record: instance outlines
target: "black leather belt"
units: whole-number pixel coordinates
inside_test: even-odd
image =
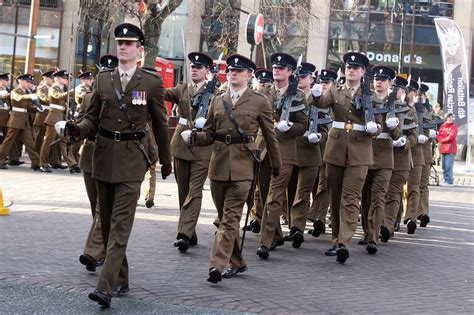
[[[243,144],[247,143],[254,142],[254,137],[252,136],[245,137],[241,136],[232,136],[228,134],[216,134],[215,139],[217,141],[223,142],[226,144]]]
[[[131,132],[127,132],[111,131],[104,129],[101,127],[99,130],[99,134],[104,137],[118,142],[121,141],[125,141],[138,140],[144,137],[147,134],[143,131]]]

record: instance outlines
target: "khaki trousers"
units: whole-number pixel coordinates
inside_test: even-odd
[[[400,170],[398,171],[393,171],[390,180],[385,202],[385,215],[383,221],[383,225],[389,229],[392,234],[394,231],[394,226],[398,216],[401,207],[401,203],[403,191],[404,186],[407,181],[409,174],[409,170]]]
[[[188,193],[180,209],[180,213],[178,223],[177,236],[178,240],[183,234],[189,238],[196,236],[196,227],[199,216],[201,210],[203,194],[203,187],[207,177],[209,165],[208,159],[203,161],[189,161],[187,167],[189,171],[186,177],[190,180],[186,183],[179,183],[178,185],[188,185]]]
[[[157,163],[155,160],[155,162],[151,164],[146,174],[145,179],[148,183],[148,190],[146,193],[145,199],[153,201],[155,196],[156,188],[156,167]]]
[[[229,264],[237,268],[240,268],[246,265],[244,260],[240,253],[239,242],[239,238],[240,222],[244,205],[247,199],[251,186],[251,181],[217,181],[211,180],[211,193],[217,210],[220,223],[218,230],[215,236],[209,262],[209,268],[216,268],[223,272],[225,266]]]
[[[326,221],[326,216],[328,211],[329,205],[329,197],[327,189],[326,170],[326,165],[325,163],[319,168],[316,191],[313,190],[313,200],[308,217],[308,219],[312,221],[321,220],[325,225]]]
[[[416,222],[417,216],[417,212],[419,207],[420,199],[420,186],[422,171],[423,166],[419,165],[412,168],[409,173],[407,185],[408,192],[407,205],[404,221],[406,223],[410,218]]]
[[[98,260],[105,257],[105,250],[104,243],[102,238],[102,234],[100,212],[100,207],[98,201],[97,184],[96,180],[92,178],[90,173],[86,172],[83,172],[83,176],[87,194],[90,202],[92,217],[92,223],[85,245],[84,250],[84,254],[87,254]]]
[[[256,187],[254,194],[254,204],[251,210],[250,216],[252,221],[253,220],[260,222],[262,221],[264,208],[268,194],[270,182],[271,174],[271,166],[268,154],[267,154],[260,165],[260,169],[258,181]]]
[[[44,141],[45,133],[46,129],[46,125],[38,126],[40,125],[35,125],[34,127],[35,135],[34,139],[34,143],[35,153],[36,151],[39,155],[40,154],[42,145]],[[62,161],[61,160],[61,154],[59,144],[54,144],[56,145],[51,146],[48,158],[49,163],[52,165],[60,165]]]
[[[126,251],[129,238],[132,229],[135,213],[138,197],[139,199],[141,182],[109,183],[101,181],[97,181],[98,192],[100,207],[102,234],[106,251],[106,258],[99,277],[97,288],[104,290],[112,295],[114,287],[121,285],[129,284],[128,275],[128,262],[126,256]]]
[[[392,169],[378,169],[376,170],[368,170],[362,193],[361,207],[362,211],[362,223],[364,232],[368,237],[369,242],[378,243],[379,232],[385,216],[385,211],[386,197],[389,186],[392,173]]]
[[[296,227],[301,231],[305,231],[306,221],[310,211],[311,197],[311,193],[314,187],[316,180],[318,176],[319,166],[309,166],[307,167],[299,167],[298,169],[297,184],[295,197],[290,211],[291,223],[291,227]]]
[[[421,178],[420,183],[420,201],[417,213],[417,217],[421,215],[429,215],[429,179],[431,171],[431,163],[426,163],[422,168]]]
[[[54,126],[46,125],[45,137],[41,148],[40,155],[40,166],[45,168],[48,164],[48,158],[51,147],[51,143],[57,138],[57,135]],[[61,153],[65,160],[69,168],[78,164],[76,160],[72,157],[71,151],[68,151],[64,142],[59,143]]]
[[[331,214],[332,240],[333,245],[341,244],[347,247],[350,245],[351,239],[356,230],[360,209],[359,203],[361,199],[361,193],[368,170],[368,166],[347,166],[343,167],[334,165],[326,162],[326,175],[330,200]]]
[[[31,159],[31,166],[39,166],[39,158],[38,154],[34,150],[34,144],[31,131],[30,129],[23,129],[9,128],[5,138],[3,142],[0,146],[0,164],[5,164],[5,158],[9,155],[16,140],[21,140],[25,146],[26,151]],[[10,155],[10,159],[13,160],[13,159]]]
[[[283,205],[283,200],[286,199],[287,189],[293,169],[294,165],[283,164],[280,170],[280,175],[277,177],[271,177],[269,191],[265,207],[263,214],[260,244],[270,248],[273,240],[282,240],[283,237],[279,220]]]
[[[18,160],[20,158],[21,154],[21,151],[19,155],[19,153],[17,149],[12,145],[12,146],[9,153],[6,155],[8,156],[10,161]],[[9,127],[0,127],[0,132],[3,133],[3,134],[4,141],[7,135]],[[0,143],[0,147],[1,149],[1,145]]]

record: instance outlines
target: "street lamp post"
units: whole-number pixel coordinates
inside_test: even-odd
[[[25,67],[26,73],[32,73],[34,68],[35,63],[36,41],[36,37],[39,13],[39,9],[40,1],[38,0],[32,0],[31,3],[30,19],[29,24],[29,29],[28,38],[29,36],[27,47],[26,60]]]

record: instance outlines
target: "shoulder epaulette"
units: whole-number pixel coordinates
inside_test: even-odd
[[[253,93],[260,96],[265,98],[265,95],[263,93],[253,90],[252,91]]]
[[[111,72],[115,69],[105,68],[103,70],[102,68],[99,72],[99,73],[110,72]]]
[[[149,74],[157,78],[162,79],[161,74],[160,76],[157,72],[151,71],[150,71],[146,69],[141,68],[141,70],[145,73]]]

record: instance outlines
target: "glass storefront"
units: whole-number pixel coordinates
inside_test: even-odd
[[[386,64],[398,69],[401,55],[401,73],[411,74],[414,79],[420,77],[423,82],[430,83],[432,95],[436,101],[441,103],[442,91],[442,63],[438,39],[433,19],[440,16],[452,18],[453,13],[454,1],[412,0],[331,0],[328,51],[328,67],[338,70],[343,65],[342,56],[349,51],[360,51],[366,53],[372,64]],[[400,52],[401,29],[403,15],[405,11],[403,43],[401,54]]]

